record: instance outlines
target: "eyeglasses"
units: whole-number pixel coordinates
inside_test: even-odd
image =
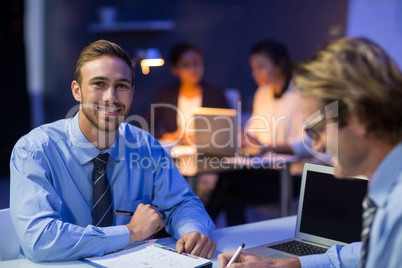
[[[307,136],[309,136],[311,139],[316,140],[319,138],[319,133],[316,129],[318,125],[319,125],[326,120],[326,117],[324,115],[320,115],[314,122],[309,125],[305,127],[304,131],[306,132]]]

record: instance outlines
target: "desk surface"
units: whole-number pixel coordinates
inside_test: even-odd
[[[268,152],[261,155],[244,155],[238,154],[234,156],[207,156],[197,152],[196,148],[189,146],[174,146],[169,153],[174,161],[176,166],[183,176],[195,176],[198,174],[208,172],[221,172],[246,168],[275,168],[279,169],[285,165],[283,164],[296,162],[300,159],[293,155],[289,155],[277,154],[273,152]]]
[[[281,218],[263,221],[241,225],[223,228],[214,230],[212,234],[212,238],[217,244],[217,251],[212,260],[214,268],[219,266],[217,259],[217,255],[222,252],[233,251],[237,249],[241,243],[245,243],[245,249],[249,248],[267,243],[273,242],[293,237],[296,224],[296,216],[290,216]],[[10,261],[0,262],[0,267],[8,268],[27,267],[32,268],[55,267],[64,267],[62,266],[85,268],[94,267],[79,261],[58,262],[46,263],[34,263],[26,259],[19,259]],[[170,247],[175,247],[175,240],[172,238],[163,238],[156,242]]]

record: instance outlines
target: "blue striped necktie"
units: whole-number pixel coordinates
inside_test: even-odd
[[[109,154],[100,154],[94,159],[93,184],[93,225],[100,227],[112,226],[113,222],[111,191],[109,183],[106,174],[106,167],[107,161]]]
[[[369,241],[371,228],[375,213],[377,209],[377,208],[374,202],[366,195],[366,196],[363,201],[363,208],[362,227],[362,231],[361,236],[362,240],[361,261],[360,267],[363,268],[365,267],[367,259],[369,248]]]

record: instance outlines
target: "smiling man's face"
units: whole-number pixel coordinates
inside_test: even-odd
[[[79,120],[81,129],[84,133],[87,131],[116,131],[120,125],[127,117],[133,96],[133,81],[131,81],[131,70],[124,61],[116,57],[107,56],[103,56],[92,61],[86,63],[81,67],[82,82],[80,86],[76,81],[73,81],[72,88],[75,99],[81,103],[80,111],[81,111]]]

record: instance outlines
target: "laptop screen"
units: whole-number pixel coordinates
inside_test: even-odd
[[[308,170],[306,176],[303,204],[299,231],[304,233],[347,243],[355,242],[361,240],[360,236],[362,223],[362,201],[366,193],[367,187],[367,180],[357,179],[338,179],[330,174]]]
[[[207,108],[202,107],[198,107],[194,109],[193,108],[195,132],[195,141],[198,154],[199,153],[204,153],[205,155],[220,156],[234,156],[238,151],[239,142],[238,139],[238,122],[237,111],[233,109]]]

